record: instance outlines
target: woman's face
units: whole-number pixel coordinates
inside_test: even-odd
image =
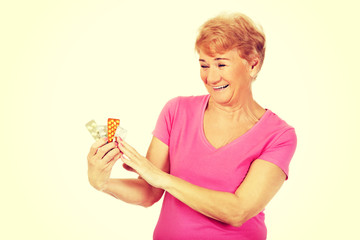
[[[218,54],[212,57],[206,54],[202,51],[199,52],[200,74],[202,79],[209,93],[216,103],[226,106],[236,105],[243,97],[248,95],[249,91],[251,92],[251,85],[252,79],[251,74],[253,70],[249,63],[244,59],[240,57],[237,49],[233,49],[223,54]]]

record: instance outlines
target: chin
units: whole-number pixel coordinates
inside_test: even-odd
[[[228,105],[231,99],[231,97],[227,94],[210,93],[210,95],[214,102],[216,102],[218,104],[224,105]]]

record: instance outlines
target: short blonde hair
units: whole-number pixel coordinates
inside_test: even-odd
[[[254,57],[258,57],[259,60],[258,65],[258,69],[260,70],[264,60],[265,54],[265,36],[261,26],[254,23],[250,18],[243,14],[239,13],[233,13],[231,14],[222,14],[205,22],[200,28],[198,36],[196,41],[195,48],[198,53],[201,51],[205,52],[208,56],[213,56],[216,54],[222,54],[235,48],[239,50],[240,57],[245,58],[250,64]]]

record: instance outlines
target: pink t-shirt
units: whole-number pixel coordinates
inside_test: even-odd
[[[210,95],[179,97],[170,100],[163,109],[159,117],[153,135],[169,146],[170,173],[191,183],[202,187],[214,190],[234,193],[244,179],[252,162],[257,159],[261,159],[274,163],[288,175],[290,161],[295,151],[297,139],[294,129],[268,109],[258,122],[244,134],[227,145],[217,149],[208,142],[204,134],[203,125],[204,114]],[[221,240],[225,239],[258,240],[266,239],[267,232],[265,224],[263,211],[246,222],[240,227],[234,227],[208,217],[192,209],[171,195],[166,191],[161,212],[153,237],[157,240],[187,240],[208,239]]]

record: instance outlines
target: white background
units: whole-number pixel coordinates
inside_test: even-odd
[[[290,178],[265,210],[269,240],[338,239],[355,239],[360,237],[357,228],[358,205],[359,131],[359,76],[358,72],[359,40],[357,1],[279,1],[256,0],[252,1],[93,1],[89,0],[59,1],[14,1],[0,2],[0,36],[1,164],[1,221],[0,239],[150,239],[160,211],[161,202],[148,209],[129,205],[94,190],[88,183],[86,156],[93,141],[84,124],[92,119],[105,125],[108,117],[120,118],[122,126],[128,130],[127,140],[140,152],[145,154],[159,113],[166,101],[177,96],[207,94],[199,76],[199,66],[194,49],[194,44],[198,27],[205,21],[223,11],[241,11],[263,26],[267,39],[267,50],[263,68],[253,86],[254,97],[262,106],[270,109],[296,128],[298,139],[298,147],[290,167]],[[112,177],[136,177],[116,164]]]

